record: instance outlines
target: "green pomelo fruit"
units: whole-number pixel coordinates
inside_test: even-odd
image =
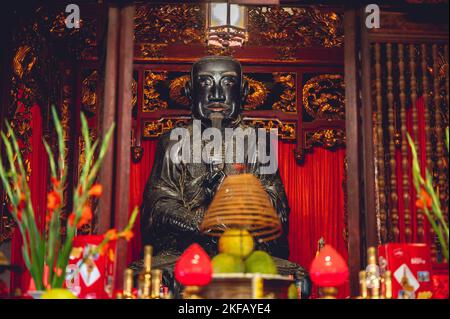
[[[245,258],[250,255],[254,248],[254,241],[252,236],[247,230],[231,228],[226,230],[222,235],[219,240],[218,249],[220,253],[232,254],[241,258]]]
[[[245,261],[246,272],[251,273],[272,274],[276,274],[278,273],[276,265],[271,256],[267,252],[258,250],[252,253]]]
[[[212,259],[212,265],[214,274],[215,273],[240,273],[244,272],[245,268],[245,266],[243,262],[239,257],[229,254],[222,253],[217,255]]]

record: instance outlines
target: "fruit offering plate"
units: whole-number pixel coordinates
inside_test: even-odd
[[[287,299],[289,287],[294,281],[289,276],[275,275],[244,273],[217,273],[212,275],[212,280],[210,284],[202,288],[201,294],[203,298],[212,299],[250,299],[259,298],[282,299]]]

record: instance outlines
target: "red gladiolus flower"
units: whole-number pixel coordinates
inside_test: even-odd
[[[129,231],[124,231],[119,234],[119,237],[123,238],[127,241],[130,241],[133,237],[134,235],[132,231],[128,230]]]
[[[416,207],[420,209],[424,209],[425,208],[425,204],[428,209],[430,209],[432,206],[432,199],[425,189],[422,189],[419,199],[416,200]]]
[[[47,198],[47,208],[51,211],[55,210],[61,203],[61,199],[59,193],[54,190],[52,192],[48,193]]]
[[[54,177],[52,175],[51,180],[51,182],[54,188],[58,188],[60,184],[60,181]]]
[[[91,222],[92,218],[92,211],[89,205],[85,205],[82,210],[82,212],[81,217],[77,224],[77,229],[78,229],[82,226]],[[71,213],[69,217],[69,225],[72,226],[73,226],[75,219],[75,214],[73,213]]]
[[[75,218],[75,214],[73,213],[72,212],[69,216],[68,221],[69,221],[69,225],[72,227],[74,223]]]
[[[77,228],[79,228],[85,224],[87,224],[91,222],[92,218],[92,211],[89,205],[85,205],[83,208],[81,218],[77,225]]]
[[[18,206],[17,205],[18,210],[23,210],[25,208],[26,204],[26,198],[25,194],[21,193],[20,196]]]
[[[49,210],[46,216],[46,221],[48,224],[51,220],[53,215],[53,210]]]
[[[109,230],[105,233],[105,237],[109,238],[109,240],[116,240],[118,237],[118,233],[116,229],[111,229]]]
[[[20,223],[22,220],[22,210],[20,209],[18,209],[17,214],[17,218]]]
[[[100,197],[102,193],[102,185],[98,184],[96,184],[92,186],[88,193],[89,196]]]
[[[106,253],[108,249],[108,244],[103,245],[100,249],[99,254],[102,256],[104,256]]]

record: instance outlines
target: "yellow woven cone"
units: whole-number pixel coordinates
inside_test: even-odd
[[[221,185],[205,215],[200,228],[203,232],[207,233],[213,236],[220,236],[227,228],[236,228],[247,229],[252,235],[256,239],[261,242],[273,240],[281,235],[281,223],[267,193],[264,189],[257,177],[251,174],[229,175]]]

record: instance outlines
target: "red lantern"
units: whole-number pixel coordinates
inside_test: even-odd
[[[313,261],[311,265],[310,272],[311,280],[317,285],[323,287],[335,287],[343,284],[348,278],[349,273],[347,264],[340,254],[332,247],[329,245],[325,245],[320,251]]]
[[[202,286],[207,285],[211,281],[212,275],[212,268],[211,261],[209,257],[206,253],[198,244],[195,243],[188,247],[185,251],[180,257],[177,262],[175,266],[175,277],[182,285],[187,286]]]

